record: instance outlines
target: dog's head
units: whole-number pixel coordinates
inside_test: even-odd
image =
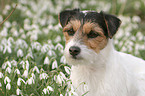
[[[60,23],[63,28],[63,33],[65,37],[66,41],[65,54],[65,56],[69,64],[78,64],[76,63],[83,64],[81,63],[85,64],[93,62],[93,61],[97,59],[95,58],[103,48],[107,45],[108,39],[111,39],[117,31],[120,25],[121,21],[116,17],[112,15],[106,14],[102,12],[98,13],[94,11],[80,11],[79,9],[76,9],[72,10],[66,10],[62,11],[59,15],[59,19]]]

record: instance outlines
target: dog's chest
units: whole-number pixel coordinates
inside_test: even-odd
[[[79,91],[80,92],[76,92],[80,94],[78,95],[82,95],[84,93],[88,92],[86,96],[93,96],[94,94],[98,94],[97,89],[99,92],[100,88],[99,86],[103,87],[100,89],[103,89],[104,84],[101,83],[103,83],[102,80],[102,79],[104,75],[103,75],[104,73],[102,69],[98,70],[100,69],[96,70],[96,68],[91,67],[89,68],[85,66],[80,66],[82,67],[72,67],[71,79],[73,84]]]
[[[87,92],[88,92],[86,96],[129,96],[130,93],[127,87],[128,87],[126,79],[126,74],[124,74],[123,70],[116,69],[117,70],[120,72],[116,74],[117,71],[115,72],[106,72],[106,70],[104,69],[98,69],[91,67],[89,69],[87,65],[87,67],[82,66],[80,67],[72,67],[71,79],[74,86],[75,87],[76,87],[78,91],[77,92],[79,95],[80,96]],[[115,71],[115,68],[114,70]]]

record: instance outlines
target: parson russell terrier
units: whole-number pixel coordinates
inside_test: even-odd
[[[119,52],[114,49],[112,37],[114,36],[118,29],[121,23],[120,19],[112,15],[106,14],[102,12],[98,13],[94,11],[80,11],[79,9],[76,9],[72,10],[65,10],[59,13],[59,20],[61,25],[63,29],[63,33],[65,37],[66,41],[65,51],[64,54],[68,63],[72,65],[71,73],[71,77],[72,83],[77,89],[77,92],[79,96],[83,95],[87,90],[87,92],[85,96],[145,96],[145,61],[141,59],[128,54],[123,53]],[[85,81],[85,85],[81,83]]]

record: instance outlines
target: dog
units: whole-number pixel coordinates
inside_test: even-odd
[[[102,12],[88,11],[80,11],[80,9],[75,9],[71,10],[65,10],[60,12],[59,17],[59,22],[63,29],[63,33],[66,41],[66,43],[64,51],[64,55],[68,63],[68,64],[72,65],[70,79],[72,80],[72,84],[76,89],[78,96],[85,94],[85,96],[145,96],[145,62],[144,60],[125,53],[120,52],[116,51],[113,45],[113,37],[118,30],[121,24],[121,20],[115,16],[113,15],[107,14],[101,11]]]

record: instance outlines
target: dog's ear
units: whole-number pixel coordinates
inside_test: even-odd
[[[59,17],[59,21],[62,27],[63,27],[69,22],[72,17],[74,17],[74,15],[78,13],[80,10],[81,9],[75,9],[71,10],[65,10],[61,12],[60,13],[58,19]]]
[[[106,14],[105,13],[101,11],[100,14],[102,15],[105,22],[108,34],[108,37],[111,39],[115,34],[118,30],[120,26],[121,22],[122,21],[118,18],[112,15]]]

